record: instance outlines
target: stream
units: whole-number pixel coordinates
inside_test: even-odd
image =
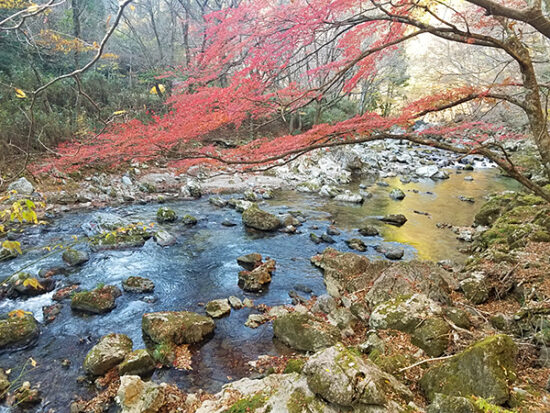
[[[288,292],[298,284],[310,288],[315,296],[325,293],[322,273],[310,264],[310,257],[326,248],[328,244],[315,245],[309,238],[310,231],[321,235],[332,221],[342,232],[330,247],[350,252],[344,240],[361,237],[369,247],[363,254],[372,259],[385,259],[372,247],[384,241],[399,243],[405,248],[405,261],[416,258],[436,261],[450,258],[458,263],[467,258],[456,251],[461,243],[449,229],[437,229],[436,223],[443,222],[459,226],[470,226],[487,193],[518,188],[514,181],[500,176],[496,170],[487,169],[457,174],[450,172],[451,178],[443,181],[422,180],[415,183],[402,184],[397,177],[384,180],[391,186],[383,187],[364,180],[373,196],[362,205],[340,203],[317,195],[288,191],[276,191],[274,199],[262,202],[260,207],[270,212],[284,214],[298,209],[308,218],[297,234],[261,233],[246,229],[241,223],[240,213],[228,208],[221,209],[209,204],[207,197],[198,200],[170,202],[161,205],[175,210],[179,216],[190,214],[198,218],[198,225],[186,226],[179,222],[161,226],[178,237],[177,245],[161,248],[150,238],[142,248],[91,252],[89,261],[67,276],[55,276],[59,284],[81,283],[81,289],[91,289],[102,283],[120,286],[125,278],[134,275],[150,278],[155,284],[155,290],[146,300],[142,294],[123,293],[112,312],[102,315],[82,315],[71,311],[69,300],[64,301],[61,313],[51,324],[43,325],[37,342],[33,347],[19,351],[5,351],[0,356],[0,367],[12,370],[12,380],[31,356],[38,365],[33,370],[28,364],[23,379],[40,386],[44,402],[36,411],[68,411],[69,404],[78,395],[88,398],[95,394],[95,390],[84,384],[78,384],[76,378],[83,375],[82,364],[85,355],[101,336],[111,332],[127,334],[134,341],[134,349],[144,348],[141,330],[142,313],[169,310],[186,310],[204,313],[203,305],[210,300],[234,295],[242,299],[251,298],[257,304],[276,305],[292,303]],[[277,355],[292,352],[287,347],[273,341],[270,322],[252,330],[244,326],[248,315],[258,310],[244,308],[216,321],[215,333],[211,339],[193,349],[193,371],[181,371],[170,369],[157,370],[152,379],[172,383],[190,392],[200,389],[216,393],[224,383],[246,376],[249,370],[248,362],[263,354]],[[77,211],[58,216],[50,225],[29,229],[20,240],[25,248],[69,243],[74,235],[83,237],[82,224],[89,222],[95,211]],[[238,256],[256,251],[276,260],[277,266],[270,287],[261,294],[245,293],[237,285],[238,266],[236,260]],[[38,321],[42,322],[42,307],[52,303],[53,292],[24,300],[3,300],[0,304],[0,312],[22,309],[33,312]],[[154,222],[159,203],[101,209],[133,221]],[[4,278],[43,255],[45,251],[38,249],[0,265],[0,276]],[[404,213],[409,220],[403,227],[394,227],[377,222],[377,217],[394,213]],[[38,262],[26,270],[35,276],[41,268],[64,266],[59,253]],[[355,229],[368,218],[381,227],[381,236],[364,238]],[[390,200],[388,192],[397,187],[404,191],[407,197],[401,201]],[[458,195],[475,198],[475,203],[459,201]],[[220,225],[226,218],[239,225],[228,227]],[[61,366],[62,359],[69,359],[72,363],[67,369]],[[359,181],[349,188],[358,190]],[[465,176],[473,177],[472,181],[463,180]]]

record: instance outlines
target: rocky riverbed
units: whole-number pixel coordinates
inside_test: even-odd
[[[508,194],[483,207],[487,193],[518,188],[478,159],[456,160],[426,148],[412,148],[399,143],[383,148],[363,147],[358,155],[348,151],[312,156],[266,177],[203,177],[200,171],[178,178],[170,172],[147,173],[141,165],[122,177],[113,179],[98,174],[49,200],[55,204],[47,217],[51,223],[8,234],[28,251],[23,256],[1,263],[0,272],[3,278],[0,329],[0,367],[10,372],[1,384],[12,381],[7,402],[36,411],[68,411],[96,411],[115,402],[124,412],[159,411],[242,412],[385,411],[474,412],[491,403],[508,406],[548,407],[540,376],[545,376],[545,293],[538,280],[549,264],[529,256],[534,272],[520,262],[546,244],[547,224],[539,199]],[[530,374],[538,396],[525,386]],[[203,195],[224,188],[233,194]],[[115,205],[105,209],[88,209],[105,202]],[[458,252],[459,248],[478,253],[472,257]],[[525,351],[524,341],[532,343],[533,350]],[[116,206],[125,201],[144,201]],[[429,359],[442,358],[441,365]]]

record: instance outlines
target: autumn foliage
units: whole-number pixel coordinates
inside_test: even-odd
[[[375,112],[368,112],[334,124],[319,124],[300,134],[256,139],[238,148],[222,149],[204,142],[205,136],[224,127],[239,128],[251,121],[260,124],[279,118],[285,120],[294,112],[335,92],[345,94],[353,92],[363,78],[375,75],[382,57],[395,52],[403,42],[425,31],[433,18],[429,13],[430,7],[437,8],[435,1],[411,2],[403,0],[382,6],[373,1],[347,0],[290,1],[283,4],[266,0],[243,1],[240,6],[212,13],[206,17],[203,49],[197,50],[190,66],[168,71],[159,81],[172,80],[176,90],[165,102],[172,109],[162,117],[151,112],[149,123],[131,120],[111,125],[102,135],[84,138],[79,142],[68,142],[57,149],[59,155],[49,160],[42,170],[54,168],[69,170],[93,163],[113,165],[132,160],[149,161],[163,156],[173,165],[184,169],[198,163],[242,165],[264,164],[299,155],[312,149],[381,138],[396,137],[390,131],[397,126],[409,131],[415,121],[427,114],[477,99],[493,100],[501,91],[514,88],[513,82],[483,87],[464,86],[429,95],[402,108],[398,115],[383,117]],[[454,143],[480,144],[491,138],[519,137],[498,126],[477,122],[430,128],[417,135],[432,139],[438,136]],[[499,20],[484,14],[479,7],[469,5],[462,12],[452,13],[448,24],[460,26],[465,19],[470,19],[472,24],[464,35],[462,29],[449,40],[482,45],[485,38],[499,28]],[[317,58],[329,50],[331,54],[331,60]],[[469,29],[478,31],[470,35]]]

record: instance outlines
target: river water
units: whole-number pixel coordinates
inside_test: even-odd
[[[0,367],[13,370],[9,378],[14,378],[31,356],[37,363],[37,367],[26,371],[22,378],[40,386],[45,401],[36,411],[68,411],[68,406],[77,394],[92,397],[94,390],[75,381],[83,372],[81,366],[86,353],[102,335],[112,332],[127,334],[134,341],[134,349],[145,347],[141,336],[141,317],[143,313],[167,310],[186,310],[204,312],[202,304],[210,300],[234,295],[255,300],[256,304],[278,305],[291,303],[288,293],[297,284],[309,287],[316,296],[324,293],[322,274],[309,263],[310,257],[326,248],[326,244],[317,245],[309,240],[310,231],[321,235],[332,221],[342,232],[333,247],[347,252],[345,240],[359,235],[356,231],[359,223],[392,213],[403,213],[410,220],[400,228],[377,223],[382,230],[381,237],[363,238],[370,248],[363,254],[373,259],[384,259],[373,247],[383,241],[400,243],[405,247],[405,259],[464,260],[456,250],[460,243],[451,231],[437,228],[435,223],[446,222],[462,226],[470,225],[485,196],[492,192],[517,188],[515,183],[489,169],[455,175],[444,181],[423,180],[417,183],[402,184],[397,178],[385,179],[390,188],[366,182],[374,196],[361,205],[353,205],[332,201],[315,195],[286,191],[275,192],[275,199],[262,203],[261,207],[275,214],[300,210],[308,219],[295,236],[282,233],[265,234],[248,230],[241,225],[240,214],[230,208],[218,209],[204,200],[172,202],[162,205],[176,210],[179,216],[191,214],[200,220],[193,228],[177,223],[164,226],[168,231],[178,236],[178,244],[162,249],[151,239],[141,248],[91,253],[91,260],[66,277],[57,275],[58,283],[80,282],[83,289],[93,288],[99,283],[121,285],[122,280],[134,274],[154,280],[156,302],[146,302],[142,295],[125,293],[117,301],[117,307],[109,314],[86,316],[71,312],[69,301],[63,302],[62,312],[53,323],[43,326],[36,346],[20,351],[7,351],[0,355]],[[232,310],[228,317],[216,320],[215,336],[193,350],[193,370],[185,372],[169,369],[157,370],[153,379],[176,383],[185,390],[192,391],[202,388],[208,391],[218,391],[224,383],[247,375],[247,363],[262,354],[283,354],[291,351],[273,340],[270,323],[251,330],[243,325],[249,315],[255,309]],[[79,211],[58,216],[51,225],[29,230],[22,239],[26,247],[68,243],[74,235],[83,237],[82,224],[90,221],[94,211]],[[255,251],[276,260],[277,268],[268,290],[260,294],[244,293],[237,285],[238,267],[236,257]],[[51,293],[29,299],[0,301],[0,312],[22,309],[33,313],[42,322],[42,306],[52,304]],[[103,209],[133,221],[154,222],[159,203]],[[39,249],[7,263],[0,263],[0,277],[5,277],[42,256],[44,252]],[[60,256],[55,255],[30,266],[26,271],[36,275],[40,269],[63,265]],[[392,201],[387,195],[392,187],[400,188],[407,194],[403,201]],[[228,228],[220,224],[226,219],[234,221],[238,226]],[[475,198],[475,203],[460,202],[459,195]],[[69,369],[60,366],[63,359],[72,360]],[[473,181],[463,180],[466,175],[473,176]],[[358,182],[349,188],[357,189]],[[430,215],[417,214],[417,210]]]

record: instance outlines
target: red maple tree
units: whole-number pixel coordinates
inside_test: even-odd
[[[114,164],[137,159],[145,161],[164,156],[175,166],[184,169],[196,164],[231,165],[247,168],[287,161],[314,149],[385,139],[406,140],[464,154],[478,153],[494,161],[522,184],[549,200],[550,196],[528,179],[512,164],[500,142],[518,136],[501,125],[471,122],[429,128],[420,133],[412,132],[410,128],[415,121],[430,113],[441,111],[476,100],[491,102],[505,101],[521,109],[525,115],[545,168],[550,172],[550,138],[542,95],[549,85],[540,84],[532,53],[533,45],[550,40],[550,21],[544,13],[540,0],[528,3],[520,0],[464,0],[455,8],[439,1],[427,0],[364,1],[358,0],[293,0],[283,3],[266,0],[251,0],[206,16],[205,46],[187,68],[167,73],[165,77],[180,79],[176,92],[166,100],[172,111],[162,116],[152,115],[149,124],[134,120],[116,125],[90,141],[66,143],[57,149],[61,155],[49,161],[49,165],[62,169],[78,168],[91,162]],[[332,94],[347,94],[353,92],[361,80],[376,73],[380,61],[407,41],[422,35],[430,35],[463,45],[474,54],[481,48],[495,49],[514,62],[517,78],[482,86],[465,86],[426,96],[405,106],[398,115],[383,117],[375,112],[368,112],[337,123],[315,125],[305,132],[270,138],[259,138],[235,148],[224,149],[205,142],[204,137],[224,127],[240,128],[245,122],[268,123],[278,118],[286,120],[293,113]],[[409,132],[396,134],[390,131],[397,125]]]

